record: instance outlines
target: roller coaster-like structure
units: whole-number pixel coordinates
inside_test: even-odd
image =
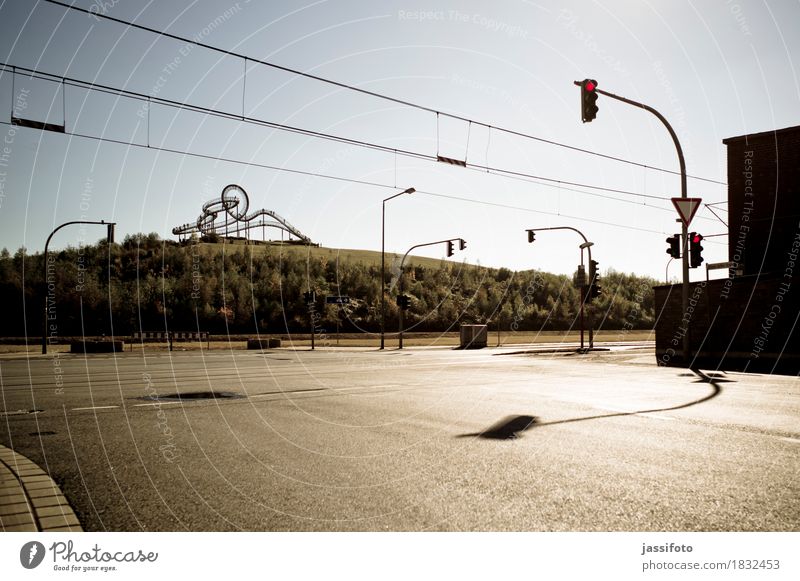
[[[220,198],[211,200],[203,204],[201,214],[195,222],[181,225],[172,229],[172,233],[180,237],[189,236],[196,234],[203,236],[214,234],[227,238],[259,228],[277,228],[297,238],[300,243],[311,245],[311,239],[302,233],[274,211],[261,209],[248,214],[249,204],[249,198],[242,186],[231,184],[223,188]],[[216,220],[222,214],[222,220]]]

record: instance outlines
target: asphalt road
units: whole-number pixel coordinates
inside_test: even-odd
[[[795,377],[710,373],[656,367],[652,348],[614,350],[583,356],[559,354],[510,354],[518,348],[465,351],[446,349],[232,352],[200,352],[42,357],[4,356],[0,361],[3,428],[0,441],[40,464],[61,486],[86,530],[453,530],[628,531],[712,530],[800,531],[800,381]],[[239,397],[181,400],[172,396],[214,390]]]

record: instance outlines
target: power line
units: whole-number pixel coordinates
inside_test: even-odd
[[[492,130],[594,156],[674,175],[681,175],[678,171],[648,165],[623,158],[586,149],[543,138],[530,134],[497,126],[439,110],[412,102],[365,89],[356,86],[315,75],[210,45],[153,28],[119,19],[103,13],[92,11],[56,0],[43,0],[49,3],[68,9],[82,12],[96,18],[101,18],[177,41],[187,43],[228,56],[230,56],[316,81],[419,110],[480,126]],[[686,178],[722,185],[728,184],[717,180],[687,174]]]
[[[395,185],[356,179],[310,171],[270,165],[257,162],[240,160],[158,146],[142,144],[104,137],[65,131],[64,135],[131,147],[199,158],[204,159],[254,167],[312,177],[387,189],[397,190]],[[449,199],[488,206],[585,221],[613,227],[656,234],[666,234],[662,231],[651,230],[628,225],[609,222],[594,219],[523,207],[491,202],[431,191],[417,190],[416,194]],[[12,126],[10,122],[0,121],[0,125]],[[656,208],[653,206],[644,206],[648,208]]]
[[[14,74],[21,70],[30,76],[72,87],[139,100],[147,103],[149,117],[149,107],[154,103],[160,105],[216,117],[303,135],[402,156],[435,162],[439,161],[439,156],[414,151],[395,148],[374,143],[306,129],[256,118],[233,114],[215,109],[186,103],[161,97],[151,97],[141,93],[67,77],[2,63],[0,68],[10,70]],[[479,164],[464,164],[466,168],[511,178],[521,178],[549,182],[550,187],[573,186],[661,201],[667,200],[665,197],[571,181]],[[606,199],[619,200],[610,196]],[[572,190],[581,193],[589,193]]]
[[[420,152],[395,148],[374,143],[306,129],[255,118],[249,117],[160,97],[152,97],[137,92],[60,75],[35,70],[6,63],[0,63],[0,70],[10,70],[12,74],[24,74],[32,78],[37,78],[71,87],[139,100],[148,104],[148,146],[149,144],[149,107],[156,104],[225,119],[274,129],[388,153],[433,162],[438,161],[438,157]],[[625,203],[640,205],[636,202],[568,187],[573,186],[655,200],[663,202],[666,198],[637,192],[562,180],[554,178],[477,164],[468,164],[466,169],[532,183],[544,186]],[[660,210],[671,211],[668,209],[649,206]],[[84,137],[88,137],[83,134],[73,134]]]

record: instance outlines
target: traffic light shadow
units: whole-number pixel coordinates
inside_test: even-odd
[[[525,415],[519,415],[509,416],[489,427],[485,431],[458,435],[457,438],[476,437],[487,439],[497,439],[504,440],[520,438],[522,432],[533,428],[607,418],[628,416],[640,414],[662,412],[687,408],[706,402],[720,395],[722,388],[718,383],[734,381],[733,380],[721,378],[714,374],[706,374],[699,370],[691,370],[695,372],[690,376],[698,376],[698,380],[692,383],[709,383],[713,388],[712,392],[701,398],[685,403],[674,406],[612,413],[545,422],[539,422],[535,416]],[[683,374],[688,377],[691,374]]]
[[[525,415],[508,416],[481,432],[457,435],[458,438],[474,437],[478,437],[486,439],[496,439],[500,440],[515,439],[519,437],[521,432],[525,431],[531,428],[536,424],[537,418],[533,416]]]

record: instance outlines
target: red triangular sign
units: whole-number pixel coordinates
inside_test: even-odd
[[[700,205],[702,200],[701,198],[681,198],[680,197],[671,199],[681,219],[687,227],[692,220]]]

